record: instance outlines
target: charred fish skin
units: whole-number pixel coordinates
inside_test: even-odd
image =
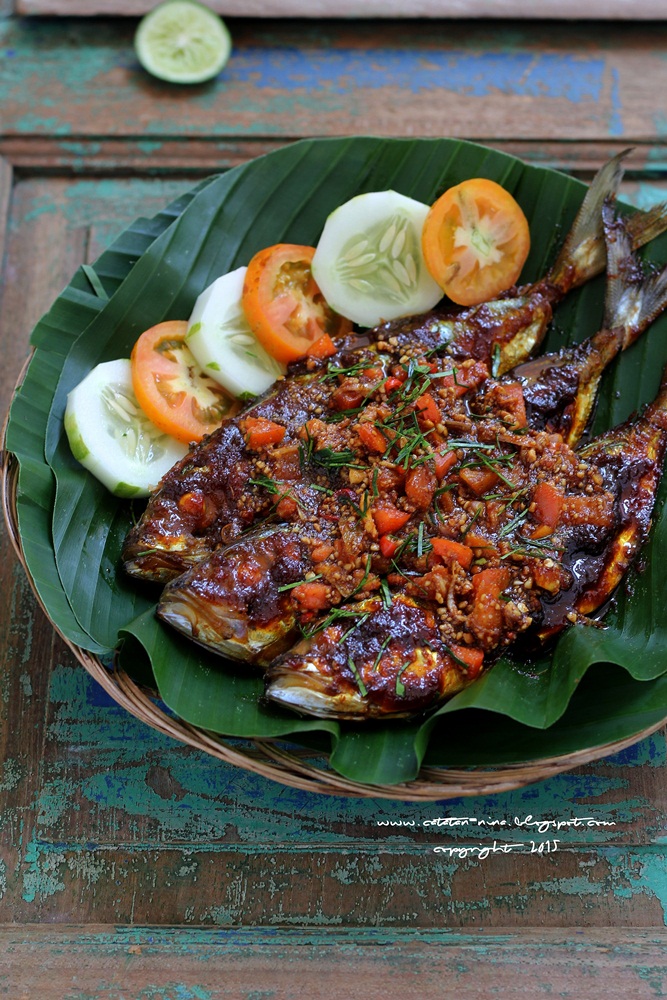
[[[263,474],[257,463],[264,457],[248,451],[243,432],[243,422],[248,416],[282,422],[286,429],[285,440],[271,452],[273,469],[278,479],[291,480],[299,477],[298,444],[294,439],[296,432],[326,396],[326,386],[308,372],[289,380],[280,380],[272,392],[238,417],[225,421],[218,431],[206,438],[165,476],[138,522],[128,535],[123,550],[124,570],[134,577],[165,583],[184,572],[191,564],[204,560],[221,544],[232,540],[256,520],[262,518],[271,504],[266,496],[257,497],[250,482],[253,476]]]
[[[399,593],[387,607],[378,598],[362,601],[357,606],[340,609],[339,616],[316,633],[304,637],[293,649],[274,660],[268,669],[266,695],[270,701],[317,717],[347,720],[413,716],[446,697],[453,695],[474,681],[479,671],[457,657],[456,652],[441,641],[437,612]]]
[[[663,372],[658,394],[640,418],[629,420],[596,439],[580,451],[587,461],[594,461],[608,482],[618,482],[620,489],[616,530],[605,554],[604,567],[594,586],[587,588],[576,600],[576,610],[583,615],[589,615],[599,609],[611,595],[648,537],[658,489],[663,474],[667,444],[667,367]]]
[[[167,475],[127,540],[123,557],[126,571],[136,577],[165,583],[194,563],[205,559],[221,542],[228,542],[254,519],[263,516],[263,510],[238,509],[247,505],[243,473],[238,478],[237,488],[230,487],[225,477],[244,470],[246,486],[254,471],[237,437],[241,420],[251,415],[284,423],[288,433],[317,412],[322,403],[322,382],[303,364],[294,369],[292,375],[237,418],[233,418],[194,451],[192,457]],[[382,326],[361,337],[353,334],[342,343],[338,367],[350,367],[381,353],[394,362],[404,356],[416,358],[433,353],[449,353],[456,358],[475,357],[490,365],[496,352],[498,374],[525,360],[542,338],[551,318],[553,306],[568,290],[604,268],[599,208],[606,197],[614,196],[622,173],[623,153],[605,166],[594,179],[556,265],[543,281],[472,309],[413,318]],[[667,227],[667,211],[663,205],[644,217],[639,214],[631,220],[631,237],[635,246],[643,244]],[[212,484],[204,490],[202,481]]]
[[[307,572],[306,550],[298,536],[286,526],[260,530],[216,551],[204,565],[193,567],[165,587],[156,612],[160,618],[196,642],[228,657],[265,665],[279,652],[292,644],[295,620],[290,610],[289,591]]]

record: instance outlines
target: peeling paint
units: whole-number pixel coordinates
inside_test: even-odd
[[[61,869],[66,863],[65,855],[61,851],[51,853],[48,848],[44,849],[42,845],[36,840],[31,840],[26,849],[23,860],[24,865],[23,876],[23,899],[27,902],[41,901],[50,896],[65,889],[65,884],[61,879],[62,873]]]
[[[667,857],[664,852],[650,848],[636,848],[617,854],[612,854],[610,860],[615,872],[622,871],[628,885],[620,886],[614,892],[622,898],[628,898],[639,893],[643,893],[659,902],[663,912],[663,921],[667,927]]]
[[[21,779],[23,773],[23,769],[17,760],[8,759],[3,762],[0,761],[0,792],[4,792],[9,791],[17,787]]]

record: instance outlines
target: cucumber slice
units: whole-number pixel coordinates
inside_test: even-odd
[[[138,404],[132,386],[131,365],[130,360],[123,359],[99,364],[68,395],[64,425],[74,457],[115,495],[123,497],[148,496],[165,473],[188,452],[188,446],[163,433],[145,417]]]
[[[259,342],[248,325],[241,304],[242,291],[247,267],[242,267],[217,279],[198,297],[188,324],[186,342],[193,355],[203,370],[236,397],[259,395],[268,389],[278,377],[286,372],[286,368],[269,355]]]
[[[134,41],[136,54],[142,66],[155,77],[172,83],[195,84],[204,82],[215,76],[224,68],[231,51],[231,39],[227,28],[222,20],[212,10],[195,0],[165,0],[146,15],[139,24]]]
[[[422,230],[430,207],[391,190],[359,195],[339,207],[327,219],[312,262],[312,273],[327,302],[334,310],[361,326],[372,327],[384,321],[425,312],[433,308],[444,294],[426,268],[421,247]]]

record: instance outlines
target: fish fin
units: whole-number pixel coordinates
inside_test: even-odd
[[[594,177],[568,235],[550,272],[547,280],[564,292],[578,286],[604,270],[606,258],[602,220],[602,207],[606,200],[615,198],[624,170],[623,161],[633,150],[629,148],[623,151],[606,163]]]
[[[615,218],[612,204],[607,200],[602,209],[608,264],[607,269],[608,277],[605,307],[605,326],[608,330],[623,329],[623,350],[632,344],[667,306],[667,266],[656,272],[646,275],[640,261],[633,252],[634,241],[626,219]]]
[[[650,242],[667,229],[667,200],[656,205],[646,212],[638,211],[626,217],[625,222],[632,241],[632,249],[636,250]]]

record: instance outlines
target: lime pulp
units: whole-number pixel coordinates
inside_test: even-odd
[[[146,15],[139,24],[134,41],[136,54],[143,68],[155,77],[170,82],[188,84],[202,83],[216,76],[225,66],[231,51],[231,38],[223,21],[212,10],[195,0],[165,0]]]

